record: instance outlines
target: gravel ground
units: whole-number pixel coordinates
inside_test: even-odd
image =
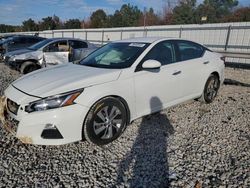
[[[24,145],[10,135],[0,126],[0,187],[128,187],[222,187],[250,187],[250,106],[250,74],[249,70],[230,69],[226,68],[226,85],[222,86],[219,95],[213,103],[208,105],[202,104],[196,101],[190,101],[163,111],[137,120],[128,127],[120,139],[104,147],[98,147],[85,142],[81,142],[60,146],[42,146]],[[9,83],[21,75],[0,63],[0,95]]]

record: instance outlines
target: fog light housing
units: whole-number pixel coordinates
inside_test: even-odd
[[[41,135],[42,138],[45,139],[63,139],[63,137],[58,129],[57,129],[56,125],[52,124],[46,124],[46,125]]]

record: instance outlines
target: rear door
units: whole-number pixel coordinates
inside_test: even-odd
[[[69,46],[67,40],[60,40],[62,41],[57,41],[52,43],[45,47],[43,51],[44,51],[43,58],[44,56],[44,61],[46,66],[61,64],[69,62]]]
[[[86,42],[77,40],[69,40],[70,50],[71,48],[70,53],[70,61],[78,61],[84,58],[85,56],[89,54],[88,44]]]
[[[182,74],[183,80],[181,84],[181,93],[183,100],[186,100],[195,97],[199,95],[204,86],[204,77],[206,70],[206,63],[210,61],[203,59],[203,55],[205,51],[204,47],[196,43],[194,43],[190,41],[180,40],[176,40],[175,43],[177,51],[177,56],[178,62],[176,63],[178,66],[178,70],[180,70]]]

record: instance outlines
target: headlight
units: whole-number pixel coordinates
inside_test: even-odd
[[[61,94],[58,95],[45,98],[31,103],[27,106],[25,107],[25,111],[29,113],[31,112],[40,111],[62,107],[67,106],[74,104],[74,100],[82,93],[83,89],[79,90],[78,90]]]

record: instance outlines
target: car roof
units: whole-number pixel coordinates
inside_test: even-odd
[[[68,37],[62,38],[59,37],[55,38],[48,38],[54,41],[59,40],[75,40],[87,42],[87,41],[77,38],[72,38]]]
[[[152,43],[156,41],[162,40],[163,39],[167,39],[165,40],[169,39],[173,39],[175,38],[163,37],[139,37],[135,38],[125,39],[122,40],[114,41],[115,43],[118,42],[128,42],[143,43]]]

